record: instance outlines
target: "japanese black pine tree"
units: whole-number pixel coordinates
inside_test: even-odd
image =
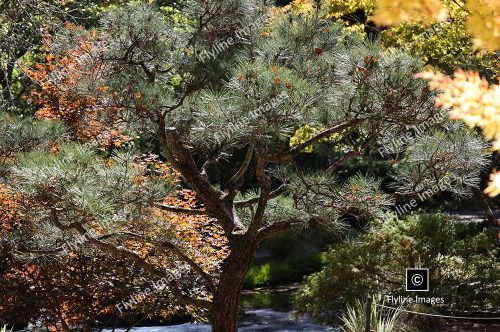
[[[172,303],[208,317],[217,332],[237,331],[240,294],[245,276],[261,243],[280,231],[310,227],[343,228],[345,216],[382,219],[398,204],[428,196],[429,192],[447,191],[460,196],[466,195],[479,184],[479,174],[486,161],[486,143],[466,128],[448,121],[445,112],[434,107],[435,92],[429,90],[425,81],[414,77],[424,67],[420,60],[397,50],[386,50],[378,41],[370,41],[336,24],[323,14],[320,0],[309,14],[267,7],[265,1],[237,0],[187,0],[180,11],[174,13],[142,3],[121,6],[106,13],[95,30],[72,27],[62,30],[51,39],[50,50],[55,55],[76,57],[76,61],[56,64],[49,77],[56,87],[68,72],[76,71],[78,78],[67,93],[91,106],[81,108],[77,116],[84,124],[98,119],[132,138],[135,147],[113,157],[112,166],[100,160],[91,147],[65,142],[57,153],[43,145],[21,158],[4,178],[26,198],[38,202],[28,210],[31,220],[54,247],[67,232],[85,233],[88,224],[106,221],[105,234],[89,238],[89,245],[136,264],[151,278],[169,275],[169,271],[155,260],[145,258],[123,244],[128,237],[173,251],[185,277],[172,281],[164,291]],[[143,225],[140,232],[158,224],[149,220],[156,218],[148,208],[156,208],[185,216],[204,216],[223,230],[229,252],[216,271],[201,267],[164,231],[153,238],[122,230],[126,224]],[[198,207],[182,208],[159,203],[173,185],[157,181],[137,183],[130,164],[136,155],[154,148],[181,176],[177,185],[193,190],[199,203]],[[374,158],[390,166],[385,183],[368,171],[348,177],[342,168],[351,161]],[[296,158],[321,145],[331,150],[328,165],[314,171]],[[226,181],[216,181],[214,171],[229,160],[234,166]],[[56,112],[69,128],[73,119]],[[1,135],[1,144],[6,144],[8,137]],[[70,133],[65,140],[76,140]]]

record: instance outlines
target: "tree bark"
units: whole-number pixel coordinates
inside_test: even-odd
[[[212,332],[236,332],[238,324],[240,296],[246,274],[253,260],[258,244],[256,240],[251,240],[246,237],[242,237],[235,241],[225,265],[214,296],[211,310],[212,328]]]

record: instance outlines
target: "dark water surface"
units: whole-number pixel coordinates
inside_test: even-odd
[[[290,332],[305,331],[309,332],[332,331],[340,331],[337,329],[313,323],[309,319],[304,317],[296,319],[289,317],[292,311],[291,300],[291,296],[298,286],[286,286],[275,289],[264,289],[252,291],[244,291],[241,298],[242,312],[239,325],[239,332]],[[182,324],[165,326],[151,326],[136,327],[130,330],[136,332],[210,332],[211,328],[209,324],[201,324],[186,323]],[[125,332],[127,328],[116,328],[114,332]],[[31,329],[26,329],[18,332],[29,332],[34,331]],[[104,329],[103,332],[111,332],[113,329]],[[46,331],[45,329],[34,330],[38,332]]]
[[[296,320],[290,319],[287,312],[276,311],[271,309],[253,309],[246,310],[243,318],[240,323],[239,332],[288,332],[305,331],[309,332],[330,331],[336,331],[334,329],[312,323],[308,320],[303,318]],[[178,332],[211,332],[210,325],[206,324],[193,324],[188,323],[179,325],[154,327],[138,327],[130,330],[136,332]],[[116,329],[115,332],[123,332],[127,329]],[[107,332],[111,332],[111,330],[103,330]]]
[[[337,329],[313,323],[307,318],[294,319],[289,317],[292,308],[290,299],[293,289],[270,290],[260,291],[244,292],[241,301],[243,309],[242,315],[239,326],[239,332],[290,332],[305,331],[309,332],[330,331],[338,331]],[[138,327],[130,330],[136,332],[209,332],[211,329],[209,324],[198,324],[186,323],[178,325],[151,327]],[[123,332],[127,329],[116,329],[115,332]],[[111,332],[111,330],[102,330],[105,332]]]

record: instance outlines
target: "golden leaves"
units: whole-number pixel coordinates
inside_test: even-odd
[[[312,0],[294,0],[290,6],[292,11],[297,14],[307,14],[313,11],[314,7],[314,1]]]
[[[373,9],[375,0],[327,0],[322,7],[327,13],[327,17],[340,18],[344,15],[356,12],[356,10],[361,9],[366,13],[370,13]]]
[[[295,147],[295,146],[303,143],[310,139],[319,133],[318,129],[308,125],[303,125],[296,130],[294,134],[291,138],[289,144],[291,148]],[[301,152],[307,153],[311,153],[313,151],[313,147],[314,146],[310,145],[301,150]]]
[[[492,197],[496,196],[500,194],[500,172],[498,171],[494,171],[494,172],[490,174],[488,186],[484,191],[484,193],[485,193]]]
[[[377,25],[393,25],[411,21],[418,21],[427,25],[436,20],[443,20],[446,16],[446,12],[442,6],[440,0],[414,0],[410,1],[406,0],[378,0],[377,5],[372,18]]]
[[[494,140],[494,150],[500,150],[500,85],[489,85],[487,81],[481,78],[477,72],[466,72],[462,70],[457,70],[454,74],[453,79],[440,73],[425,72],[417,76],[423,78],[430,80],[430,87],[433,89],[438,89],[443,91],[436,100],[436,105],[440,107],[451,108],[450,115],[451,119],[458,119],[462,120],[471,127],[478,126],[482,128],[486,137]]]
[[[377,0],[376,7],[372,19],[377,25],[395,25],[412,21],[428,25],[435,21],[444,20],[447,14],[446,2],[441,0]],[[469,31],[473,34],[476,47],[490,51],[494,51],[500,49],[500,1],[496,0],[469,0],[458,5],[467,15],[467,24]]]
[[[500,49],[500,0],[467,0],[467,7],[471,14],[467,17],[467,23],[469,31],[474,35],[474,41],[476,46],[490,51],[494,51]]]
[[[175,237],[180,243],[184,243],[185,251],[190,257],[206,271],[213,272],[217,270],[222,261],[228,254],[227,239],[222,228],[208,216],[183,214],[161,211],[165,221],[173,232]],[[188,209],[199,209],[199,204],[192,190],[182,189],[165,198],[163,202],[165,205]]]
[[[450,115],[451,119],[457,119],[462,120],[471,127],[478,126],[482,128],[485,137],[493,140],[493,149],[500,150],[500,85],[489,85],[487,81],[481,78],[477,72],[466,72],[462,70],[457,70],[451,78],[440,73],[424,72],[416,76],[430,80],[430,88],[444,91],[436,98],[436,106],[451,108]],[[497,196],[500,192],[500,172],[495,172],[490,177],[490,183],[484,192],[492,196]]]

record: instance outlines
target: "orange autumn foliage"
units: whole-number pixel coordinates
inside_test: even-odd
[[[86,251],[75,250],[48,265],[35,262],[26,263],[19,261],[11,260],[3,274],[6,287],[4,293],[0,292],[0,300],[6,301],[4,308],[0,307],[9,318],[14,311],[20,318],[30,314],[19,311],[14,304],[19,302],[31,307],[32,302],[41,303],[46,308],[49,325],[58,326],[57,318],[69,325],[84,324],[91,317],[112,312],[115,304],[123,298],[128,298],[135,290],[128,281],[132,265],[128,261],[104,252],[96,252],[98,259],[87,256]],[[129,229],[124,229],[158,241],[167,240],[176,245],[184,254],[195,262],[206,272],[214,276],[218,275],[222,261],[227,257],[228,252],[226,239],[221,228],[209,216],[195,216],[166,212],[156,208],[145,207],[138,222],[131,221],[124,226]],[[172,271],[179,268],[183,263],[174,252],[160,250],[156,244],[144,241],[118,239],[117,243],[135,252],[146,261],[166,271]],[[154,154],[138,156],[134,164],[141,172],[134,181],[147,181],[149,177],[171,180],[173,185],[181,186],[180,174]],[[179,187],[162,201],[165,205],[195,209],[203,209],[193,192]],[[0,212],[11,217],[22,202],[14,199],[18,197],[6,187],[2,187],[0,198],[2,205]],[[183,282],[197,284],[196,273],[183,275]],[[201,296],[211,296],[201,287],[197,287],[197,294]],[[17,289],[16,294],[23,295],[19,298],[9,295],[8,289]],[[148,276],[137,275],[133,278],[139,283]],[[26,220],[26,235],[32,234],[28,220]],[[108,230],[96,228],[98,234],[102,235]],[[165,311],[160,314],[165,317],[173,313]],[[37,285],[36,291],[31,289],[30,285]],[[156,299],[153,295],[145,304]],[[83,244],[82,249],[89,244]],[[0,313],[0,323],[3,317]],[[117,224],[118,229],[122,226]]]
[[[11,230],[17,223],[17,213],[19,209],[21,203],[21,199],[20,195],[16,193],[10,188],[0,183],[0,234],[4,233],[3,232]]]
[[[205,272],[216,273],[221,263],[227,256],[229,252],[227,244],[227,239],[222,228],[210,217],[202,215],[192,215],[165,211],[154,208],[153,214],[158,218],[163,221],[165,226],[173,236],[180,249],[197,264],[200,265]],[[144,176],[153,176],[171,180],[174,185],[179,185],[181,181],[179,173],[167,164],[161,161],[156,155],[151,154],[142,157],[138,164],[143,170]],[[193,191],[188,189],[180,189],[174,191],[162,200],[162,204],[178,208],[189,209],[203,210]],[[155,250],[154,246],[144,246],[138,250],[143,257],[147,257]],[[155,233],[155,227],[151,227],[150,231]],[[171,265],[163,262],[164,267]],[[142,181],[140,178],[135,181]]]
[[[229,252],[227,244],[227,239],[221,226],[213,221],[212,218],[205,216],[186,215],[162,211],[166,221],[174,233],[176,238],[182,243],[190,243],[185,253],[190,257],[207,272],[215,273],[219,267],[221,262],[228,256]],[[164,199],[163,204],[189,209],[199,209],[199,204],[193,191],[187,189],[183,189],[175,193]]]
[[[43,305],[44,322],[53,330],[62,330],[61,323],[73,326],[92,322],[91,318],[99,314],[107,314],[112,312],[115,304],[123,295],[132,292],[127,288],[119,288],[111,282],[118,280],[126,280],[128,271],[124,264],[100,253],[97,259],[90,259],[81,253],[65,257],[64,261],[53,261],[49,264],[27,263],[7,258],[9,263],[2,272],[3,289],[0,293],[0,322],[24,321],[28,317],[37,317],[36,305]],[[21,302],[24,306],[18,306]]]
[[[60,119],[66,123],[74,137],[83,141],[94,141],[105,147],[110,146],[118,147],[131,139],[116,129],[119,109],[110,102],[114,96],[109,91],[109,87],[97,85],[94,89],[95,82],[87,82],[91,91],[82,91],[82,79],[91,78],[97,81],[100,76],[100,67],[93,64],[92,59],[96,56],[98,49],[95,41],[96,31],[91,31],[87,34],[78,38],[74,47],[63,54],[55,54],[51,49],[52,39],[46,30],[43,36],[45,55],[45,63],[37,63],[34,68],[24,67],[25,73],[38,84],[39,90],[33,92],[29,100],[38,106],[36,117],[40,119]],[[79,28],[67,23],[66,28],[70,31],[77,32]]]

